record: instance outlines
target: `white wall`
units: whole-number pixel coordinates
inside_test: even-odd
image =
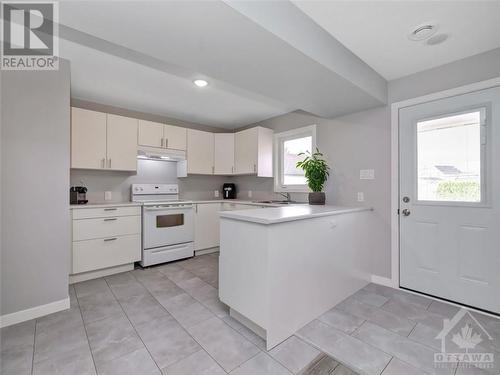
[[[70,260],[70,217],[68,195],[70,152],[70,78],[69,63],[60,60],[59,71],[3,71],[1,86],[2,103],[1,108],[2,125],[1,144],[1,266],[1,299],[0,314],[4,315],[68,298],[68,279]]]
[[[390,105],[333,119],[322,119],[300,111],[277,117],[257,124],[274,129],[277,132],[317,123],[317,141],[319,147],[326,155],[332,168],[331,175],[325,189],[328,203],[342,205],[366,205],[374,207],[378,220],[372,243],[372,251],[377,254],[377,276],[390,277],[391,244],[390,239],[390,221],[391,217],[390,204],[391,193],[390,186],[390,151],[391,147],[390,136]],[[389,93],[390,103],[452,88],[500,76],[500,49],[491,51],[393,81],[389,82]],[[272,190],[272,183],[265,183],[252,179],[235,178],[240,188],[245,191],[255,189],[259,191],[267,184]],[[375,180],[359,180],[359,169],[371,169],[375,169]],[[357,202],[357,192],[364,192],[366,202],[362,203]],[[304,199],[299,194],[295,199]]]

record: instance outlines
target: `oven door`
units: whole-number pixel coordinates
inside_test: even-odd
[[[194,241],[194,211],[191,204],[168,204],[170,205],[146,206],[143,207],[143,248],[147,249],[177,244]]]

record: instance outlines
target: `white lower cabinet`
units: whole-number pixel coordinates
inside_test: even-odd
[[[110,207],[100,208],[74,208],[72,224],[73,239],[72,246],[72,275],[88,272],[102,270],[108,268],[130,264],[141,259],[141,214],[140,207]]]
[[[219,246],[219,212],[221,209],[221,202],[215,202],[213,203],[199,203],[195,205],[195,242],[194,240],[195,251],[211,248]]]
[[[195,239],[194,243],[196,251],[218,247],[220,243],[220,225],[219,212],[223,211],[242,210],[246,209],[265,208],[268,206],[259,206],[254,204],[250,204],[229,202],[209,202],[207,203],[199,203],[195,204]]]

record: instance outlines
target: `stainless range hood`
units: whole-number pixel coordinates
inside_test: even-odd
[[[139,146],[137,152],[137,158],[141,159],[163,161],[171,161],[176,162],[186,160],[186,153],[185,151],[169,149],[162,149],[151,147]]]

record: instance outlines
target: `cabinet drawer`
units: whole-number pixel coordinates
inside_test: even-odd
[[[77,241],[117,236],[136,234],[140,234],[141,226],[141,216],[123,216],[121,217],[98,218],[75,220],[73,222],[73,241]]]
[[[121,265],[141,260],[141,240],[140,235],[128,235],[123,236],[92,240],[73,242],[73,249],[72,272],[73,274],[101,269]]]
[[[73,208],[73,219],[83,219],[92,218],[109,217],[124,216],[141,215],[141,206],[110,207],[92,208]]]

